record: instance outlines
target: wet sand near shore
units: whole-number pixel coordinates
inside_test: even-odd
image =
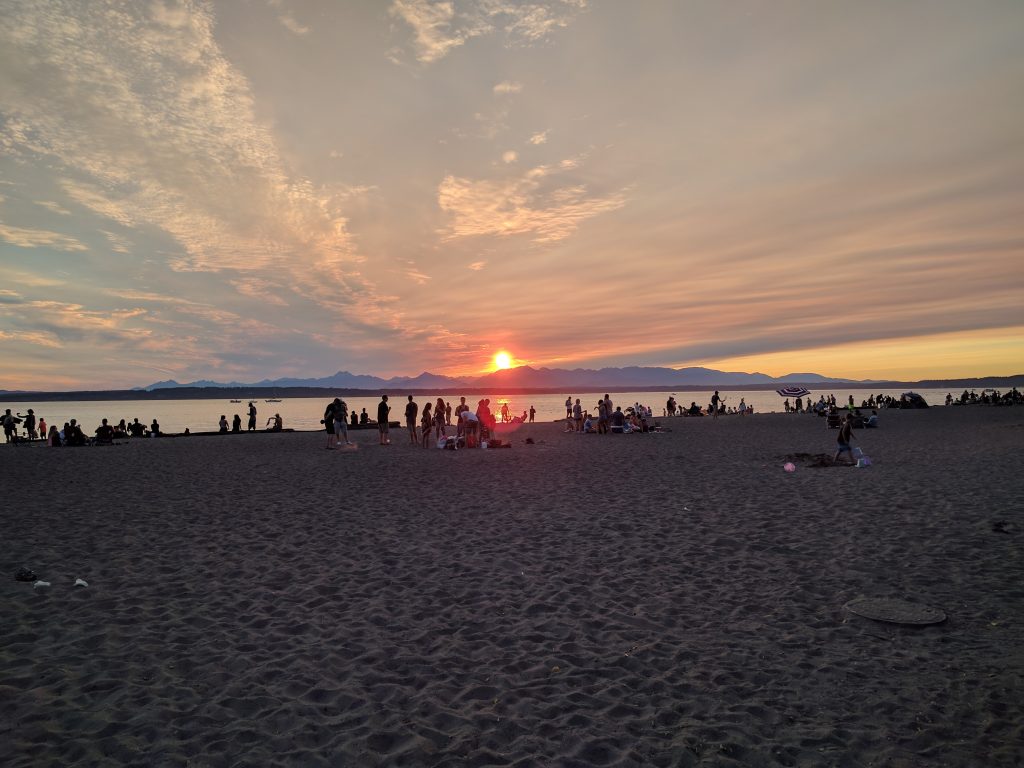
[[[193,766],[602,766],[1020,766],[1024,731],[1024,408],[967,407],[881,413],[881,429],[854,431],[871,468],[815,467],[797,455],[833,454],[836,435],[817,417],[788,415],[662,420],[671,433],[606,436],[567,434],[556,424],[526,425],[509,435],[511,450],[445,451],[412,447],[404,430],[391,429],[392,445],[381,447],[373,430],[352,432],[355,450],[325,451],[323,433],[127,441],[118,445],[76,449],[0,446],[5,488],[0,518],[0,764],[7,766],[86,765]],[[912,627],[864,619],[843,609],[850,600],[891,597],[941,609],[949,617],[942,624]],[[25,565],[52,585],[38,588],[12,578]]]

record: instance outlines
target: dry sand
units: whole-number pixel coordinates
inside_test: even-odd
[[[672,433],[606,437],[566,434],[556,425],[531,425],[514,434],[512,450],[452,452],[412,448],[401,430],[382,448],[371,431],[353,433],[358,450],[326,452],[322,435],[308,433],[131,441],[113,447],[66,449],[0,447],[5,484],[0,551],[0,764],[7,766],[88,765],[577,766],[1020,766],[1024,747],[1024,557],[1024,409],[977,407],[882,413],[882,429],[854,433],[874,463],[869,469],[782,467],[788,455],[832,453],[835,437],[818,418],[781,415],[668,420]],[[843,606],[858,597],[898,598],[943,609],[950,617],[941,625],[911,628],[854,617]],[[12,578],[25,565],[53,586],[36,588]]]

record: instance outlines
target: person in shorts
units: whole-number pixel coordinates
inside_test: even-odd
[[[853,454],[851,442],[853,438],[852,428],[853,424],[853,413],[847,413],[840,427],[837,439],[837,451],[833,459],[833,464],[837,463],[840,456],[844,453],[848,453],[851,467],[856,464]]]
[[[405,410],[405,417],[407,429],[409,433],[411,443],[415,445],[418,444],[417,429],[417,417],[419,409],[418,404],[414,401],[413,397],[410,393]]]
[[[336,445],[335,418],[336,408],[340,402],[340,398],[336,398],[328,404],[325,410],[322,422],[325,427],[325,431],[327,435],[327,449],[334,449]]]
[[[389,418],[390,406],[388,406],[388,396],[384,394],[378,406],[377,415],[377,419],[380,441],[380,445],[390,445],[389,434]]]
[[[334,414],[334,419],[335,437],[336,443],[343,439],[346,445],[352,445],[348,438],[348,421],[347,423],[348,413],[347,404],[343,401],[339,400],[339,404],[335,407]]]

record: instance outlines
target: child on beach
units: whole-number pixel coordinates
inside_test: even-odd
[[[853,413],[847,413],[840,427],[839,433],[837,437],[837,451],[833,459],[833,464],[836,464],[841,454],[845,453],[849,453],[851,466],[855,465],[856,463],[853,457],[852,447],[850,442],[853,438],[852,428],[853,424]]]

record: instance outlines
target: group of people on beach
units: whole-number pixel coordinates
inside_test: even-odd
[[[71,419],[60,428],[55,424],[48,425],[42,416],[37,417],[33,409],[29,408],[24,416],[20,413],[14,416],[8,408],[3,417],[3,425],[6,442],[12,442],[44,440],[49,447],[71,447],[112,443],[114,439],[125,439],[131,437],[161,436],[160,426],[155,418],[149,426],[139,422],[137,417],[130,423],[122,419],[115,425],[111,425],[105,417],[91,435],[87,435],[75,418]],[[25,431],[24,437],[18,434],[19,423]]]
[[[973,405],[977,404],[988,405],[1017,405],[1024,404],[1024,395],[1014,387],[1002,394],[997,390],[991,388],[985,389],[979,396],[973,389],[969,392],[965,389],[959,398],[954,399],[951,393],[947,393],[945,405]]]
[[[570,396],[566,402],[566,432],[575,432],[587,434],[628,434],[634,432],[647,432],[650,428],[650,421],[653,417],[651,408],[638,402],[623,411],[622,406],[615,406],[608,393],[603,398],[597,401],[594,414],[583,407],[579,398],[574,399]]]
[[[242,420],[238,413],[234,414],[229,430],[229,424],[225,415],[221,414],[218,424],[218,431],[222,434],[242,432],[241,425]],[[246,431],[257,431],[257,409],[253,402],[249,401],[247,408],[248,421]],[[265,431],[283,431],[283,420],[279,413],[275,413],[274,415],[268,418],[265,427]]]
[[[438,444],[448,440],[447,429],[455,425],[458,445],[473,447],[492,433],[499,419],[491,410],[489,397],[478,401],[477,408],[472,410],[463,396],[455,407],[441,397],[432,402],[428,399],[421,410],[413,395],[408,395],[404,411],[405,426],[412,445],[430,447],[432,438]],[[377,408],[376,420],[371,420],[364,407],[361,414],[350,413],[345,402],[338,397],[327,404],[322,421],[327,437],[326,449],[334,450],[343,439],[345,446],[353,445],[348,436],[349,428],[377,427],[380,445],[390,445],[390,428],[400,424],[392,421],[388,395],[383,394]],[[500,421],[508,423],[525,423],[534,421],[536,411],[532,406],[520,416],[512,416],[507,403],[503,403],[500,410]]]

